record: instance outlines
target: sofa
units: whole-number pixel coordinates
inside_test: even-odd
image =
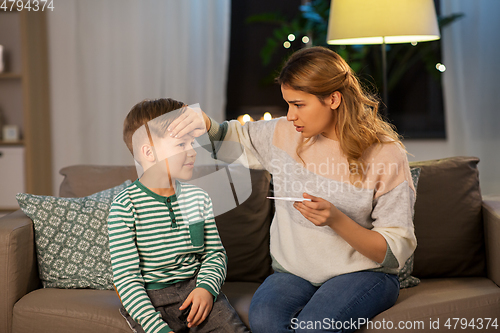
[[[396,305],[368,321],[358,332],[385,331],[402,328],[405,332],[498,331],[500,310],[500,196],[481,197],[477,165],[479,161],[476,157],[452,157],[443,159],[410,163],[411,168],[420,168],[415,209],[414,222],[418,245],[415,251],[411,276],[421,281],[417,286],[401,289]],[[131,330],[119,313],[120,300],[114,290],[43,288],[39,277],[33,223],[22,210],[0,218],[0,333],[58,332],[127,333]],[[248,325],[248,311],[252,295],[264,279],[272,273],[269,249],[269,229],[274,212],[273,202],[265,197],[272,194],[271,176],[265,171],[250,170],[252,191],[249,197],[235,208],[217,216],[216,220],[221,238],[228,255],[228,275],[222,289],[244,322]],[[64,168],[60,172],[64,177],[59,193],[59,197],[83,197],[117,185],[127,179],[134,181],[138,176],[134,166],[110,166],[78,165]],[[196,167],[195,174],[200,174],[202,167]]]

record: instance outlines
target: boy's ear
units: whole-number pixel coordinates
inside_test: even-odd
[[[147,161],[152,163],[155,162],[155,158],[154,153],[152,148],[149,144],[146,144],[142,145],[140,150],[141,152],[142,157]]]

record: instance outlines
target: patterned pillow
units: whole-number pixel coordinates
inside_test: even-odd
[[[88,196],[87,198],[93,199],[100,202],[104,202],[110,205],[111,205],[112,201],[113,201],[114,197],[126,188],[132,183],[130,180],[126,180],[125,182],[115,187],[99,192],[93,194]]]
[[[400,288],[407,288],[415,286],[421,283],[419,279],[411,275],[413,269],[414,257],[413,253],[406,262],[404,266],[398,273],[399,280],[400,284]],[[415,190],[416,191],[420,174],[421,168],[411,168],[411,174]]]
[[[35,235],[35,240],[40,278],[44,287],[67,288],[113,289],[107,227],[107,218],[112,200],[120,192],[130,185],[132,181],[128,180],[119,186],[81,198],[64,198],[34,195],[22,193],[17,194],[16,198],[23,212],[33,220]]]

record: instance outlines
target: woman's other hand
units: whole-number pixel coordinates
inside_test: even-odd
[[[303,216],[317,226],[326,226],[333,227],[335,220],[343,214],[337,207],[328,201],[322,198],[313,196],[304,192],[303,197],[307,199],[311,199],[312,201],[295,202],[293,205]]]
[[[332,229],[356,250],[370,259],[378,263],[382,263],[385,257],[387,249],[387,244],[384,237],[378,232],[364,228],[342,212],[334,205],[325,199],[304,193],[303,197],[313,201],[295,202],[293,206],[306,218],[317,226],[327,226]]]
[[[188,107],[186,111],[180,116],[173,121],[169,126],[167,130],[170,136],[179,138],[185,135],[185,134],[189,134],[194,137],[198,137],[207,132],[210,128],[210,120],[206,114],[199,108],[194,108]]]

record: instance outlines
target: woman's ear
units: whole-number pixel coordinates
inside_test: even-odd
[[[333,111],[334,110],[338,108],[340,104],[342,99],[342,94],[338,91],[334,91],[330,96],[330,107]]]

